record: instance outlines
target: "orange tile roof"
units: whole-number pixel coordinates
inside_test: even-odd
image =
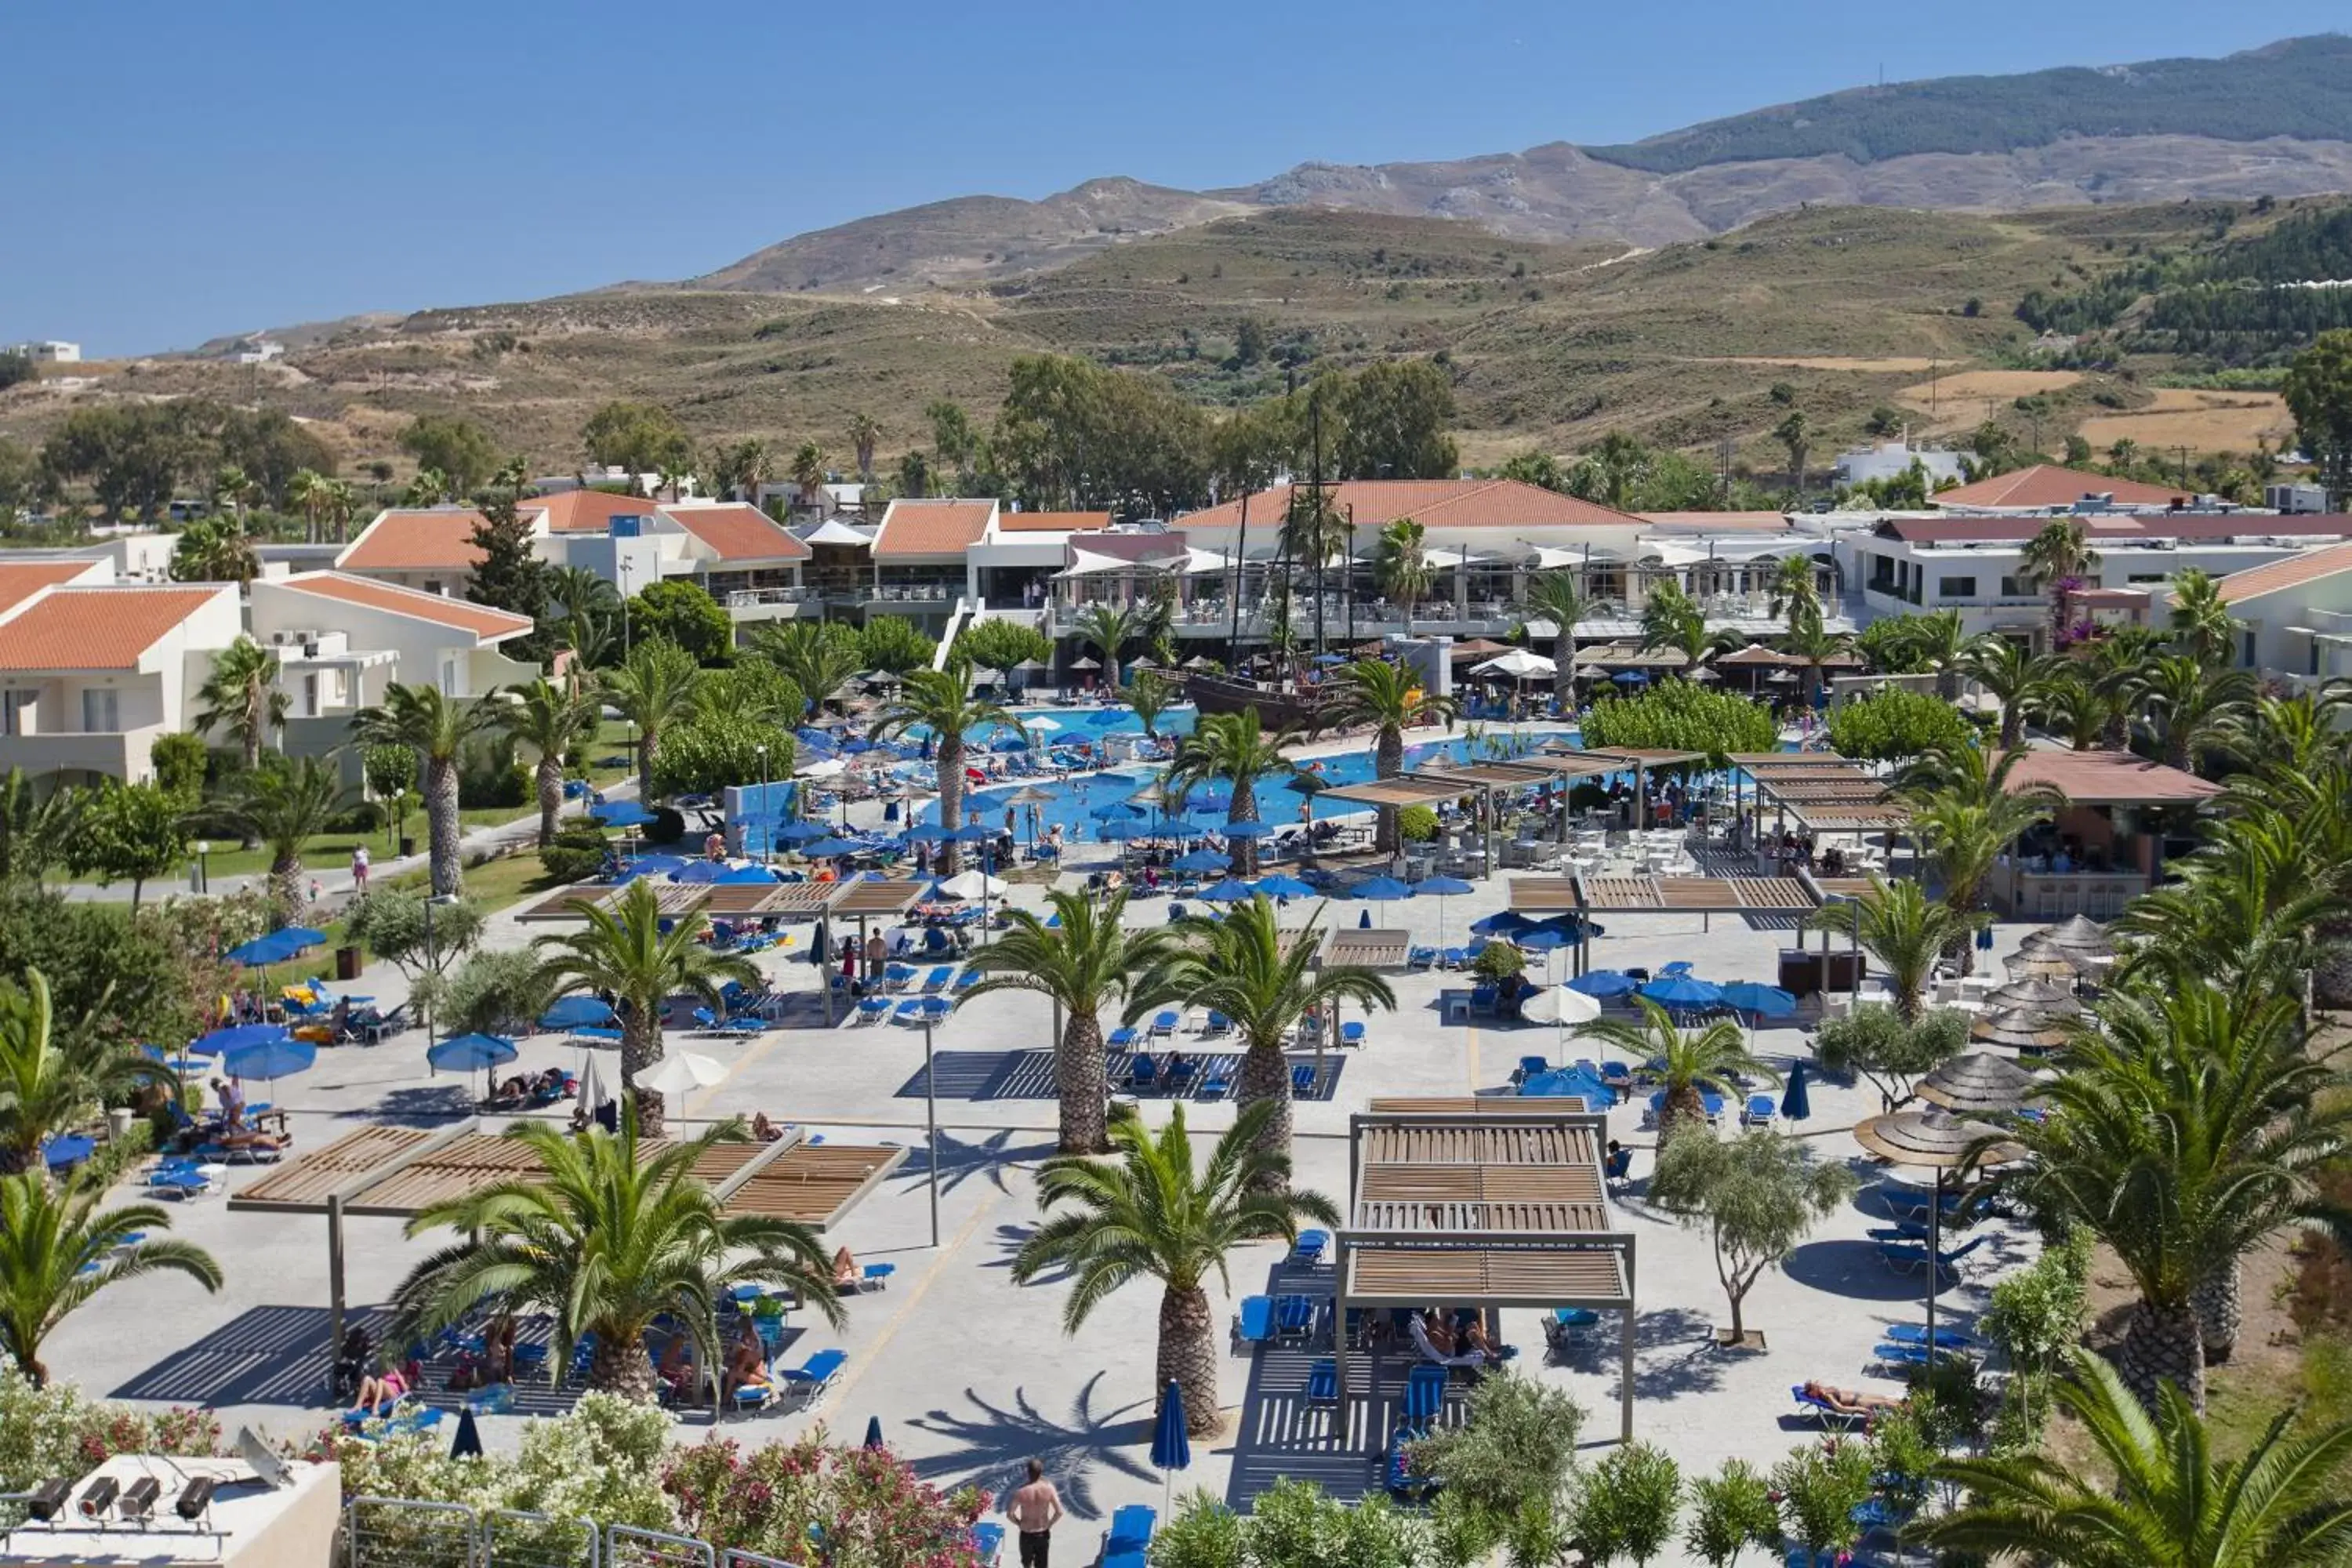
[[[81,588],[54,588],[0,625],[0,671],[134,669],[149,648],[215,596],[235,590],[219,587],[152,587],[142,585],[99,585]]]
[[[999,512],[996,526],[1000,532],[1065,531],[1093,531],[1108,529],[1112,516],[1108,511],[1008,511]]]
[[[2168,507],[2177,500],[2193,500],[2193,493],[2043,463],[1935,493],[1931,503],[1947,510],[1978,507],[2039,509],[2069,507],[2094,494],[2111,493],[2116,504],[2128,507]]]
[[[73,560],[0,563],[0,614],[16,606],[44,588],[64,584],[87,573],[99,563],[93,560]]]
[[[1432,479],[1428,480],[1349,480],[1326,485],[1327,500],[1362,530],[1378,528],[1401,518],[1412,518],[1428,528],[1532,528],[1554,526],[1643,526],[1643,519],[1521,481],[1500,479]],[[1284,484],[1249,497],[1250,521],[1272,526],[1286,514],[1293,490],[1306,487]],[[1177,518],[1178,528],[1228,528],[1240,522],[1239,499]]]
[[[1699,532],[1793,532],[1795,526],[1784,513],[1767,510],[1710,511],[1664,510],[1637,513],[1645,523],[1661,530]]]
[[[996,505],[989,500],[899,499],[892,501],[873,542],[874,557],[961,553],[980,541]]]
[[[722,562],[788,559],[803,560],[813,553],[810,547],[757,509],[745,503],[664,507],[663,513],[715,552]]]
[[[356,571],[394,570],[469,569],[482,561],[482,552],[471,541],[472,532],[487,520],[471,509],[441,508],[429,510],[388,510],[378,517],[336,560],[337,569]]]
[[[2197,804],[2221,794],[2221,786],[2179,769],[2147,760],[2130,752],[2109,750],[2085,751],[2030,748],[2008,775],[2008,788],[2012,794],[2036,783],[2053,785],[2075,804],[2141,805]]]
[[[316,596],[420,619],[487,638],[503,638],[532,630],[535,623],[529,617],[436,594],[330,572],[292,575],[274,584]]]
[[[550,532],[606,532],[614,516],[647,515],[657,510],[655,502],[643,497],[583,488],[530,499],[519,503],[521,510],[544,511]]]
[[[2232,605],[2352,570],[2352,543],[2344,543],[2308,552],[2229,574],[2215,584],[2221,601]]]

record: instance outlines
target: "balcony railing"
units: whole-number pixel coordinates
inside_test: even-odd
[[[822,601],[826,595],[824,589],[812,586],[783,586],[732,590],[726,596],[726,605],[730,608],[748,608],[764,605],[794,605]]]

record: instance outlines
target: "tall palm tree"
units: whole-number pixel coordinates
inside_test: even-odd
[[[1411,636],[1414,607],[1427,595],[1435,576],[1426,558],[1424,527],[1412,518],[1398,518],[1383,527],[1376,538],[1374,551],[1374,579],[1382,594],[1396,600],[1402,607],[1404,633]]]
[[[2340,1480],[2352,1456],[2352,1421],[2315,1429],[2298,1427],[2296,1410],[2281,1411],[2241,1458],[2217,1459],[2203,1419],[2176,1388],[2162,1389],[2151,1414],[2102,1357],[2076,1349],[2071,1378],[2055,1385],[2054,1397],[2096,1449],[2103,1462],[2091,1467],[2029,1447],[1986,1458],[1946,1460],[1935,1467],[1934,1479],[1965,1489],[1965,1504],[1909,1531],[1929,1547],[1985,1560],[2053,1562],[2076,1568],[2335,1568],[2352,1552],[2352,1500]]]
[[[1378,659],[1364,659],[1339,669],[1330,700],[1320,715],[1325,723],[1339,727],[1370,726],[1375,730],[1374,761],[1376,779],[1391,779],[1402,771],[1404,752],[1403,731],[1409,727],[1453,720],[1460,710],[1454,699],[1423,689],[1416,674],[1403,666]],[[1392,855],[1399,847],[1397,808],[1381,806],[1376,819],[1376,851]]]
[[[431,889],[435,896],[455,896],[462,893],[461,826],[458,800],[458,765],[464,746],[493,727],[498,719],[497,689],[469,702],[447,697],[435,684],[389,685],[380,705],[362,710],[352,721],[352,740],[361,746],[396,745],[408,747],[418,758],[427,824]]]
[[[1707,631],[1703,610],[1676,582],[1666,579],[1651,589],[1642,612],[1640,646],[1644,651],[1663,647],[1683,652],[1686,663],[1676,673],[1683,679],[1692,679],[1717,647],[1717,638]]]
[[[1276,1107],[1263,1102],[1245,1107],[1203,1163],[1196,1161],[1181,1103],[1175,1105],[1168,1125],[1155,1134],[1137,1117],[1111,1128],[1113,1159],[1063,1155],[1044,1164],[1038,1175],[1041,1205],[1048,1216],[1015,1255],[1012,1273],[1024,1285],[1052,1268],[1067,1268],[1072,1282],[1062,1317],[1066,1331],[1074,1334],[1113,1291],[1140,1277],[1162,1282],[1154,1386],[1162,1392],[1171,1381],[1181,1390],[1187,1431],[1200,1436],[1220,1426],[1216,1334],[1205,1285],[1212,1273],[1228,1282],[1228,1257],[1251,1241],[1295,1241],[1302,1219],[1338,1224],[1338,1207],[1319,1194],[1288,1185],[1292,1162],[1267,1134]]]
[[[795,620],[778,624],[756,636],[753,647],[799,688],[812,712],[835,699],[860,669],[861,656],[853,637],[843,635],[848,629],[831,623]]]
[[[2224,668],[2235,657],[2242,623],[2231,615],[2229,602],[2221,595],[2219,582],[2201,568],[2191,567],[2173,577],[2168,625],[2173,640],[2179,650],[2208,668]]]
[[[793,456],[789,473],[799,489],[801,501],[805,506],[814,507],[822,501],[821,489],[826,476],[826,455],[814,441],[803,442]]]
[[[1244,1047],[1236,1098],[1244,1106],[1271,1102],[1273,1109],[1260,1133],[1269,1152],[1287,1157],[1292,1131],[1291,1076],[1284,1052],[1284,1039],[1301,1021],[1341,1001],[1393,1011],[1396,998],[1389,984],[1371,970],[1351,965],[1318,967],[1316,955],[1320,944],[1319,910],[1300,932],[1285,932],[1277,927],[1274,903],[1260,894],[1235,906],[1220,921],[1190,916],[1173,928],[1180,942],[1136,984],[1125,1013],[1129,1022],[1169,1005],[1208,1008],[1227,1017]]]
[[[1974,641],[1964,658],[1966,675],[2000,704],[1999,743],[2003,749],[2014,749],[2021,742],[2024,720],[2032,701],[2055,667],[2028,652],[2020,643],[1990,633]]]
[[[655,797],[654,768],[663,733],[688,714],[704,674],[691,654],[667,638],[654,637],[636,644],[620,667],[605,673],[603,682],[604,698],[637,732],[639,796],[648,806]]]
[[[2050,820],[2065,797],[2045,784],[2018,784],[2012,776],[2027,752],[2021,748],[1994,752],[1974,743],[1945,747],[1916,761],[1901,775],[1897,792],[1913,806],[1913,826],[1934,858],[1942,884],[1944,904],[1958,916],[1969,919],[1981,908],[1984,889],[2000,859],[2027,830]],[[1966,969],[1971,960],[1965,942],[1958,954]]]
[[[2019,565],[2021,574],[2038,582],[2050,601],[2051,650],[2056,651],[2067,643],[2069,593],[2081,577],[2099,566],[2100,555],[2087,544],[2087,526],[2079,519],[2053,519],[2021,548]]]
[[[506,1135],[527,1148],[540,1169],[424,1208],[408,1222],[408,1236],[448,1226],[467,1235],[416,1264],[394,1295],[404,1330],[425,1335],[456,1324],[486,1304],[503,1311],[544,1313],[553,1321],[548,1371],[561,1379],[577,1345],[593,1337],[588,1385],[650,1405],[657,1389],[642,1336],[657,1317],[674,1316],[695,1343],[698,1366],[715,1370],[724,1358],[715,1324],[716,1303],[739,1284],[790,1289],[837,1327],[845,1321],[822,1240],[809,1226],[777,1217],[728,1214],[694,1168],[714,1146],[743,1137],[739,1121],[714,1126],[696,1138],[647,1149],[640,1140],[658,1136],[625,1103],[617,1134],[593,1128],[576,1136],[542,1121],[514,1125]]]
[[[2106,742],[2111,725],[2121,721],[2127,710],[2122,700],[2110,692],[2074,662],[2068,659],[2042,683],[2032,702],[2034,721],[2045,730],[2068,741],[2073,750],[2079,752],[2099,748]]]
[[[1816,578],[1816,565],[1806,553],[1782,556],[1773,573],[1769,586],[1769,614],[1775,619],[1785,616],[1790,632],[1795,634],[1803,620],[1820,621],[1823,612]]]
[[[272,734],[281,730],[290,709],[290,698],[278,684],[280,668],[278,654],[256,643],[249,636],[242,635],[214,657],[211,670],[195,696],[199,707],[193,724],[199,734],[220,729],[241,746],[246,770],[258,767],[261,752]]]
[[[1126,697],[1148,738],[1157,739],[1157,724],[1160,716],[1177,702],[1181,695],[1179,689],[1169,679],[1150,669],[1139,670],[1127,689]]]
[[[1824,905],[1806,919],[1805,925],[1849,936],[1881,963],[1894,994],[1895,1009],[1906,1024],[1916,1024],[1925,1013],[1925,997],[1935,963],[1946,953],[1966,948],[1975,931],[1990,922],[1990,916],[1979,911],[1956,910],[1948,902],[1931,901],[1915,880],[1889,882],[1873,877],[1871,893],[1855,900]]]
[[[101,1210],[104,1188],[79,1180],[54,1189],[37,1171],[0,1176],[0,1342],[23,1375],[37,1387],[47,1384],[48,1372],[38,1357],[42,1343],[66,1317],[101,1291],[126,1279],[164,1271],[184,1274],[215,1294],[225,1276],[209,1254],[187,1241],[148,1238],[170,1227],[172,1219],[161,1205],[142,1203]]]
[[[709,922],[699,911],[666,917],[649,882],[643,879],[632,881],[616,901],[583,906],[583,929],[541,938],[533,945],[540,957],[539,980],[556,994],[578,988],[610,999],[622,1026],[621,1073],[625,1097],[633,1096],[647,1136],[660,1137],[664,1125],[663,1097],[656,1091],[637,1088],[635,1078],[664,1058],[662,1009],[669,997],[688,992],[717,1007],[724,983],[756,984],[760,976],[756,965],[741,955],[714,951],[704,942]]]
[[[2140,668],[2126,688],[2130,701],[2139,712],[2160,762],[2176,768],[2194,771],[2208,752],[2229,740],[2256,689],[2252,672],[2240,669],[2213,669],[2186,653],[2154,658]]]
[[[316,471],[306,467],[297,469],[285,485],[287,503],[303,513],[306,524],[306,542],[318,542],[320,535],[320,518],[326,501],[328,480]]]
[[[1910,627],[1910,647],[1916,658],[1937,676],[1937,694],[1946,703],[1956,703],[1960,694],[1959,683],[1967,668],[1968,654],[1973,640],[1966,631],[1959,611],[1947,608],[1920,616]]]
[[[1105,1149],[1108,1084],[1101,1010],[1128,997],[1143,976],[1166,960],[1174,939],[1166,928],[1128,930],[1120,922],[1129,895],[1123,888],[1112,890],[1098,902],[1080,890],[1055,890],[1047,895],[1055,924],[1049,925],[1028,910],[1008,905],[1004,912],[1012,928],[976,953],[971,966],[983,977],[965,994],[970,996],[1015,990],[1043,994],[1054,1003],[1061,1024],[1055,1044],[1055,1083],[1060,1103],[1060,1149],[1065,1152],[1097,1152]]]
[[[0,777],[0,884],[26,876],[37,881],[62,857],[84,798],[82,792],[67,786],[42,790],[16,766]]]
[[[1000,700],[972,685],[972,666],[967,657],[951,652],[943,669],[908,672],[896,696],[879,711],[874,731],[877,739],[894,738],[918,727],[929,730],[933,740],[940,826],[952,831],[961,826],[966,731],[990,725],[1015,726],[1018,720]],[[953,876],[960,867],[960,844],[942,843],[937,867],[942,876]]]
[[[1099,652],[1109,688],[1115,691],[1121,686],[1121,658],[1124,648],[1141,636],[1146,616],[1140,606],[1123,606],[1107,602],[1090,605],[1074,621],[1073,631],[1081,647],[1091,647]]]
[[[1653,1065],[1652,1075],[1660,1081],[1664,1096],[1658,1118],[1658,1144],[1663,1148],[1682,1119],[1706,1121],[1705,1094],[1709,1091],[1732,1098],[1739,1094],[1739,1078],[1756,1077],[1777,1082],[1778,1075],[1751,1053],[1745,1033],[1738,1023],[1722,1019],[1687,1029],[1678,1026],[1669,1010],[1653,999],[1636,994],[1634,999],[1642,1014],[1638,1019],[1603,1018],[1584,1023],[1575,1032],[1577,1037],[1592,1039]]]
[[[564,761],[572,750],[595,738],[601,727],[601,704],[593,675],[588,680],[560,685],[544,679],[511,689],[499,715],[500,727],[515,742],[529,749],[536,759],[535,782],[540,816],[539,844],[543,847],[553,843],[562,800]]]
[[[351,798],[337,767],[320,758],[309,756],[294,759],[274,758],[266,765],[236,777],[222,795],[205,804],[196,814],[200,821],[216,822],[228,831],[261,844],[268,852],[271,902],[289,922],[299,922],[309,909],[302,855],[310,840],[328,831],[334,818],[349,807]]]
[[[22,987],[0,985],[0,1172],[39,1171],[39,1151],[47,1139],[91,1117],[108,1101],[127,1097],[150,1081],[177,1084],[175,1076],[115,1031],[95,1026],[89,1018],[69,1031],[57,1028],[50,989],[42,970],[27,969]]]
[[[1313,486],[1293,486],[1286,518],[1279,531],[1279,550],[1290,561],[1312,568],[1316,610],[1316,648],[1319,654],[1324,647],[1324,593],[1327,570],[1334,558],[1343,558],[1348,549],[1349,532],[1345,519],[1327,495]]]
[[[1250,708],[1234,714],[1199,714],[1192,732],[1179,741],[1164,786],[1174,796],[1181,796],[1193,786],[1221,779],[1231,783],[1227,826],[1258,822],[1255,784],[1261,776],[1297,771],[1282,752],[1290,732],[1265,733],[1257,710]],[[1227,844],[1239,875],[1253,876],[1256,868],[1256,839],[1241,836]]]
[[[871,416],[861,411],[853,415],[848,425],[847,433],[855,452],[856,467],[862,481],[869,483],[873,480],[875,452],[882,433],[881,426]]]
[[[1588,616],[1590,606],[1576,573],[1565,570],[1541,572],[1528,580],[1520,629],[1525,630],[1528,618],[1548,621],[1557,628],[1553,640],[1555,703],[1562,715],[1572,712],[1575,654],[1574,626]]]
[[[1782,642],[1782,653],[1806,666],[1810,679],[1807,691],[1809,700],[1821,701],[1823,691],[1822,671],[1829,662],[1852,651],[1853,640],[1850,634],[1828,632],[1817,608],[1807,612],[1801,606],[1791,611],[1790,630]]]

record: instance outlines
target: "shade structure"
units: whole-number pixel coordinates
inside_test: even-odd
[[[273,932],[230,948],[224,955],[229,961],[248,967],[265,967],[289,960],[301,951],[301,944],[289,941],[282,933]]]
[[[207,1057],[218,1056],[247,1046],[287,1039],[289,1033],[280,1025],[247,1025],[214,1030],[192,1042],[188,1048],[190,1054]]]
[[[778,879],[775,872],[768,867],[755,864],[725,869],[717,879],[719,884],[735,885],[776,882]]]
[[[728,1069],[714,1059],[693,1052],[673,1051],[649,1069],[637,1075],[637,1085],[666,1095],[680,1095],[719,1083],[726,1078]]]
[[[1985,1012],[2024,1011],[2055,1018],[2081,1013],[2082,1003],[2070,987],[2046,979],[2028,978],[2011,982],[1988,994],[1984,1004]]]
[[[1492,936],[1516,936],[1531,929],[1538,922],[1535,918],[1506,910],[1474,921],[1468,929],[1475,934]]]
[[[1727,984],[1719,988],[1725,1004],[1740,1012],[1765,1017],[1780,1018],[1793,1016],[1798,1006],[1797,997],[1784,990],[1759,983],[1744,981]]]
[[[558,999],[539,1017],[539,1026],[542,1030],[559,1031],[585,1026],[602,1026],[614,1022],[615,1015],[611,1005],[600,998],[589,995],[572,995]]]
[[[1793,1065],[1788,1078],[1780,1103],[1780,1116],[1793,1121],[1810,1119],[1809,1070],[1807,1062],[1801,1060]]]
[[[482,1457],[484,1451],[474,1410],[468,1405],[461,1413],[457,1427],[450,1456],[454,1459]]]
[[[979,823],[967,823],[949,835],[951,841],[968,844],[985,844],[992,841],[996,836],[995,831]]]
[[[1005,882],[975,870],[968,870],[938,883],[936,890],[941,897],[960,900],[1004,896],[1009,889]]]
[[[1129,804],[1148,807],[1164,807],[1169,802],[1170,797],[1163,780],[1155,779],[1126,798]]]
[[[1641,986],[1641,994],[1669,1008],[1717,1006],[1723,1004],[1724,996],[1720,988],[1709,983],[1683,974],[1676,974],[1650,982]]]
[[[1647,673],[1640,669],[1624,669],[1617,672],[1609,678],[1615,683],[1626,686],[1635,686],[1648,683],[1649,678]]]
[[[813,858],[825,858],[864,853],[867,847],[863,843],[838,837],[827,837],[801,846],[800,853]]]
[[[1296,878],[1276,872],[1260,879],[1253,885],[1256,893],[1276,899],[1313,897],[1316,891],[1312,886]]]
[[[1272,825],[1260,821],[1244,821],[1225,824],[1222,830],[1227,838],[1260,838],[1270,835],[1276,830]]]
[[[1307,795],[1316,795],[1331,786],[1329,782],[1322,776],[1313,773],[1302,772],[1286,780],[1282,787],[1292,792]]]
[[[482,1033],[470,1033],[446,1038],[432,1046],[426,1052],[428,1063],[438,1070],[469,1072],[499,1066],[515,1059],[518,1054],[514,1042],[504,1037]]]
[[[1564,984],[1545,987],[1522,999],[1521,1011],[1523,1017],[1538,1023],[1575,1024],[1588,1022],[1600,1017],[1601,1010],[1599,1001],[1588,994]]]
[[[952,837],[952,830],[939,825],[921,825],[908,829],[904,836],[908,841],[916,843],[937,844],[947,842]]]
[[[289,925],[271,934],[294,943],[299,948],[305,949],[322,945],[327,940],[326,933],[316,929],[296,925]]]
[[[1087,671],[1099,670],[1102,667],[1101,663],[1094,658],[1082,657],[1070,662],[1068,668],[1074,670],[1084,670]]]
[[[1009,805],[1023,805],[1042,804],[1058,798],[1058,790],[1052,786],[1032,784],[1023,786],[1002,798]]]
[[[2033,1092],[2034,1076],[2008,1058],[1971,1051],[1949,1058],[1916,1082],[1914,1089],[1917,1098],[1957,1113],[1991,1114],[2015,1111]]]
[[[2011,1008],[2000,1010],[1987,1009],[1977,1014],[1971,1023],[1970,1038],[1979,1043],[2018,1050],[2048,1050],[2064,1046],[2069,1033],[2058,1016],[2034,1010]]]
[[[1472,674],[1499,674],[1519,679],[1541,676],[1552,676],[1558,672],[1555,660],[1521,649],[1515,650],[1474,667]]]
[[[1614,1094],[1593,1071],[1570,1067],[1532,1074],[1522,1080],[1517,1089],[1518,1096],[1524,1098],[1575,1098],[1584,1100],[1588,1105],[1606,1108],[1614,1102]]]
[[[1204,848],[1192,851],[1178,858],[1171,863],[1173,869],[1184,872],[1215,872],[1230,868],[1232,862],[1230,856]]]
[[[1995,1130],[1937,1107],[1926,1110],[1893,1112],[1864,1120],[1856,1125],[1853,1134],[1864,1149],[1894,1163],[1943,1172],[1967,1168],[1980,1163],[2011,1163],[2027,1157],[2023,1146],[2004,1141],[1979,1146]]]
[[[1462,895],[1475,891],[1475,885],[1465,879],[1444,876],[1432,876],[1413,884],[1415,894],[1440,897]]]
[[[1126,801],[1115,801],[1095,808],[1089,814],[1095,820],[1103,821],[1139,818],[1149,815],[1144,809]]]
[[[1047,717],[1038,716],[1022,721],[1022,727],[1029,731],[1038,732],[1057,732],[1064,727],[1060,723]]]
[[[1166,1473],[1189,1468],[1191,1451],[1181,1384],[1172,1380],[1167,1384],[1154,1426],[1150,1460],[1154,1467]]]
[[[864,1440],[863,1447],[870,1450],[881,1450],[886,1447],[880,1419],[877,1415],[870,1415]]]
[[[1132,821],[1114,820],[1103,824],[1097,829],[1097,837],[1105,841],[1117,842],[1149,836],[1149,830]]]
[[[688,885],[705,885],[715,884],[728,876],[730,868],[721,862],[703,860],[690,863],[671,875],[670,879],[674,884]]]
[[[1226,879],[1202,890],[1198,896],[1202,901],[1230,903],[1245,901],[1256,896],[1256,889],[1247,882],[1234,879]]]
[[[1574,938],[1557,929],[1539,926],[1520,934],[1513,940],[1516,945],[1526,951],[1547,954],[1574,944]]]
[[[272,1041],[253,1042],[222,1053],[221,1066],[232,1078],[274,1080],[277,1077],[293,1075],[308,1069],[316,1060],[316,1047],[308,1042],[287,1037]]]
[[[1414,889],[1410,884],[1391,877],[1373,877],[1360,880],[1345,890],[1340,896],[1350,900],[1384,902],[1414,897]]]
[[[649,825],[656,820],[656,815],[635,801],[625,800],[600,804],[591,808],[590,816],[601,825],[608,826],[638,826]]]
[[[1625,994],[1639,989],[1641,984],[1622,972],[1611,970],[1594,970],[1575,977],[1566,983],[1567,986],[1587,995],[1602,998]]]
[[[2063,984],[2071,981],[2089,967],[2089,961],[2029,936],[2017,951],[2003,961],[2012,981],[2040,979]]]
[[[2063,922],[2034,933],[2027,940],[2043,942],[2067,952],[2095,960],[2110,960],[2116,954],[2113,940],[2105,927],[2083,915],[2078,914]]]

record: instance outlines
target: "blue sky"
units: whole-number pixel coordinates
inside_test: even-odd
[[[1250,182],[1308,159],[1366,163],[1509,151],[1549,141],[1613,142],[1871,80],[2217,53],[2345,25],[2343,0],[1999,0],[1905,7],[1838,0],[1528,4],[1183,0],[815,5],[710,0],[694,5],[255,0],[19,0],[0,9],[0,58],[13,63],[0,111],[0,341],[60,336],[104,354],[183,347],[220,333],[357,312],[537,297],[635,278],[677,278],[710,269],[792,234],[919,202],[980,191],[1034,198],[1099,174],[1194,187]]]

